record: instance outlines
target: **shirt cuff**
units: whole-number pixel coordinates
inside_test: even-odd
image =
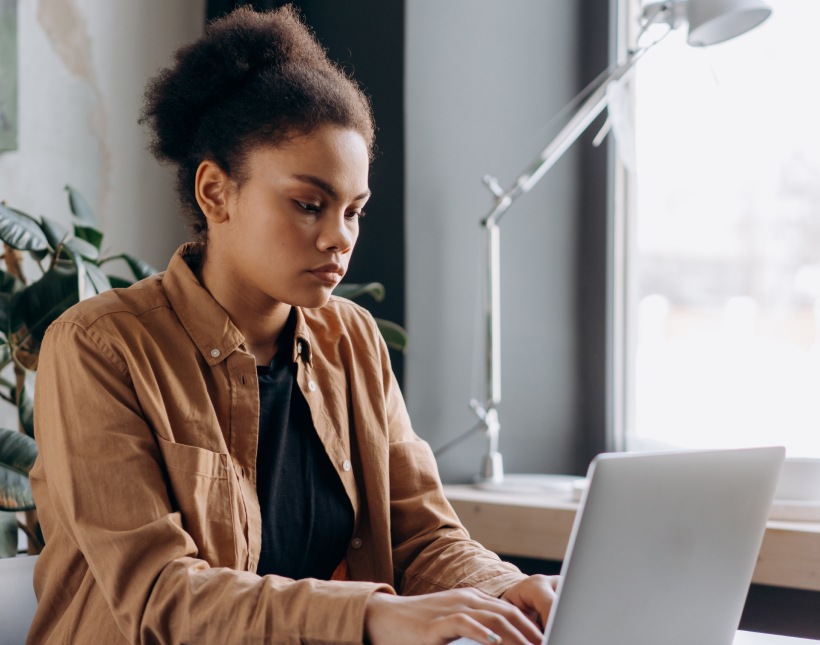
[[[492,576],[482,580],[475,577],[468,578],[460,583],[460,587],[466,586],[478,589],[491,596],[498,598],[502,596],[507,590],[519,582],[527,578],[527,575],[517,571],[510,571]]]
[[[301,636],[308,643],[337,643],[341,645],[360,645],[364,642],[366,605],[373,593],[387,593],[395,595],[393,588],[387,584],[360,582],[334,582],[319,586],[314,590],[309,607],[306,613]]]

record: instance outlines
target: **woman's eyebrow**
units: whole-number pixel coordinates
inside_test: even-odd
[[[311,175],[296,174],[292,176],[295,179],[316,186],[328,194],[332,197],[337,197],[337,192],[331,184],[318,177]],[[372,194],[369,189],[353,198],[353,201],[357,201],[368,197]]]

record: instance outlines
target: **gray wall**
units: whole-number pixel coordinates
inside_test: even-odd
[[[578,90],[579,63],[577,37],[578,3],[537,0],[411,0],[406,6],[406,257],[407,320],[412,346],[406,358],[405,393],[415,430],[436,448],[476,423],[467,403],[472,397],[484,399],[481,320],[483,268],[481,219],[492,203],[480,180],[484,174],[495,174],[506,189],[556,132],[554,117]],[[575,302],[577,159],[573,150],[552,169],[538,187],[518,201],[502,224],[502,362],[501,447],[507,472],[570,472],[576,463],[577,389]],[[486,442],[477,434],[438,458],[444,481],[467,480],[477,473]]]

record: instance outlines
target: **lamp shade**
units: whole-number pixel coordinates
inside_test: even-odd
[[[728,40],[749,31],[764,21],[771,13],[771,9],[761,0],[688,0],[687,7],[687,16],[689,27],[688,44],[692,46],[708,46]]]

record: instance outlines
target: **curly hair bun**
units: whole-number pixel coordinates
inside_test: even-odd
[[[163,70],[148,83],[140,122],[148,125],[152,135],[149,149],[162,162],[177,166],[178,191],[197,235],[204,233],[206,223],[194,197],[194,181],[197,167],[205,159],[211,159],[239,181],[247,153],[257,145],[275,145],[291,134],[309,132],[324,124],[334,124],[359,131],[372,151],[374,127],[369,101],[357,84],[332,62],[294,8],[290,5],[268,12],[257,12],[244,6],[211,23],[202,38],[181,48],[175,53],[173,65]]]

